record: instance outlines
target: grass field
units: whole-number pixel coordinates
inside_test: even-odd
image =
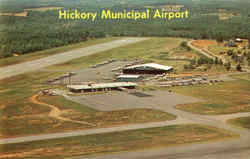
[[[250,129],[250,117],[243,117],[234,119],[228,121],[228,123],[242,127],[249,129]]]
[[[236,71],[231,69],[230,71],[227,71],[225,67],[222,65],[213,65],[205,64],[203,65],[202,65],[193,70],[188,70],[183,72],[183,73],[198,74],[203,74],[214,75],[218,75],[222,74],[235,72]]]
[[[225,61],[230,62],[231,62],[232,65],[237,65],[237,63],[233,60],[232,60],[231,56],[228,56],[227,53],[228,50],[233,50],[235,54],[239,51],[243,53],[248,51],[250,50],[245,50],[241,48],[249,46],[247,40],[245,40],[241,43],[237,43],[238,47],[231,47],[223,46],[227,43],[226,41],[221,43],[219,43],[214,40],[194,40],[192,44],[197,47],[202,49],[206,51],[208,51],[214,55],[222,59],[225,59]],[[247,59],[246,61],[246,57],[241,65],[243,65],[247,66],[248,64]]]
[[[58,87],[43,84],[46,80],[54,78],[63,73],[59,71],[60,72],[49,71],[54,69],[58,70],[73,69],[71,70],[84,68],[111,58],[122,59],[132,59],[141,58],[147,61],[152,61],[168,65],[173,66],[179,71],[182,71],[183,65],[190,62],[186,60],[170,60],[167,58],[162,58],[162,54],[173,51],[185,39],[177,38],[154,38],[142,42],[114,49],[97,54],[81,58],[59,65],[49,67],[47,72],[39,72],[39,71],[17,76],[0,81],[0,119],[2,127],[0,137],[20,136],[34,134],[45,133],[89,128],[89,126],[69,122],[61,121],[48,117],[48,113],[50,112],[50,108],[43,105],[33,104],[29,98],[43,89]],[[54,105],[60,109],[64,109],[69,110],[64,116],[73,120],[92,121],[99,123],[99,127],[102,127],[115,125],[141,122],[160,121],[175,119],[174,117],[168,114],[157,111],[149,110],[132,110],[109,112],[99,112],[88,107],[67,101],[63,98],[59,97],[54,97],[50,98],[43,98],[44,101]],[[48,50],[44,52],[31,54],[22,56],[14,58],[8,62],[10,63],[17,60],[20,62],[40,56],[46,56],[57,51]],[[90,42],[55,49],[59,52],[90,45],[91,41]],[[92,41],[92,44],[98,43],[106,39],[99,39],[99,41]],[[108,39],[113,41],[113,38]]]
[[[249,48],[247,51],[247,49],[245,50],[241,48],[249,46],[248,45],[248,44],[245,40],[243,43],[236,44],[240,46],[233,48],[235,47],[226,47],[224,46],[225,42],[224,43],[209,45],[207,48],[209,51],[220,57],[222,57],[227,61],[231,62],[232,65],[237,65],[237,61],[236,63],[233,59],[232,61],[232,57],[227,55],[227,51],[229,50],[233,50],[234,54],[235,54],[239,51],[243,53],[246,52],[250,51]],[[246,57],[243,62],[240,64],[243,65],[248,66],[248,63]],[[223,55],[222,53],[223,51]]]
[[[53,104],[60,109],[67,110],[63,115],[69,118],[76,120],[91,122],[96,122],[96,127],[91,127],[88,125],[59,120],[48,116],[50,108],[46,106],[33,103],[29,98],[40,91],[39,90],[52,87],[42,84],[44,81],[57,75],[57,73],[51,72],[37,72],[35,73],[31,73],[10,78],[0,81],[0,138],[46,133],[59,132],[80,129],[103,127],[107,127],[117,125],[158,121],[163,121],[175,119],[176,118],[172,115],[158,111],[141,109],[110,112],[101,112],[91,109],[86,106],[68,101],[61,97],[42,98],[42,99],[50,104]]]
[[[26,143],[3,145],[0,149],[0,158],[37,158],[56,159],[82,155],[88,155],[92,154],[105,153],[145,149],[159,147],[164,147],[181,144],[194,143],[207,141],[212,140],[221,140],[237,136],[233,134],[223,130],[211,127],[198,125],[174,125],[165,127],[148,129],[144,129],[120,132],[100,134],[96,135],[80,136],[60,139],[56,139],[44,141],[39,141]]]
[[[120,39],[117,37],[108,37],[110,38],[92,39],[91,39],[85,42],[75,44],[59,47],[46,50],[35,52],[28,54],[17,56],[1,59],[0,60],[0,67],[16,64],[33,60],[53,55],[64,52],[69,51],[76,49],[87,47],[93,45],[98,44],[115,40]]]
[[[93,124],[94,124],[98,125],[95,127],[111,127],[109,126],[128,124],[137,123],[154,122],[172,120],[176,118],[175,116],[167,113],[162,112],[157,110],[147,109],[142,109],[124,110],[116,111],[104,112],[95,110],[86,106],[75,103],[65,99],[64,97],[58,96],[41,96],[39,100],[56,106],[61,110],[70,112],[71,113],[66,113],[62,116],[72,119],[72,120],[83,121]]]
[[[184,49],[186,48],[180,47],[178,47],[174,49],[172,50],[174,51],[170,52],[171,58],[182,59],[195,59],[195,58],[197,59],[203,55],[198,54],[200,53],[195,53],[194,51],[190,50],[191,51]]]
[[[180,46],[181,42],[185,41],[188,39],[178,38],[151,38],[151,39],[141,42],[135,44],[131,44],[123,47],[117,48],[90,56],[84,57],[60,64],[49,67],[49,69],[57,69],[55,70],[62,69],[73,70],[82,68],[93,64],[102,62],[102,61],[114,58],[120,60],[125,60],[123,59],[131,60],[140,59],[146,62],[153,62],[165,65],[171,66],[174,68],[174,72],[179,73],[185,72],[188,70],[184,70],[184,65],[189,64],[191,59],[201,57],[202,55],[192,50],[188,51],[181,47]],[[189,70],[189,72],[204,72],[204,71],[210,74],[223,73],[227,72],[224,66],[216,65],[209,65],[211,66],[202,65],[203,68],[197,68],[193,70]]]
[[[237,79],[245,80],[250,81],[250,73],[246,74],[236,75],[233,75],[231,76]]]
[[[105,60],[113,58],[118,59],[142,59],[149,62],[155,62],[161,64],[173,66],[177,71],[179,71],[183,70],[183,65],[189,63],[189,61],[185,60],[173,60],[168,58],[167,52],[169,52],[180,45],[181,42],[185,40],[186,39],[178,38],[151,38],[151,39],[141,42],[135,44],[131,44],[123,47],[117,48],[94,55],[89,56],[77,59],[61,64],[50,67],[50,68],[63,69],[73,69],[85,67],[93,64],[101,62]],[[161,57],[166,56],[166,59]]]
[[[237,81],[223,82],[225,83],[215,84],[211,86],[209,85],[200,85],[189,87],[177,87],[172,89],[173,91],[178,93],[187,95],[197,97],[204,100],[204,102],[191,104],[181,105],[177,106],[178,109],[200,114],[227,114],[241,112],[249,112],[250,110],[250,81],[248,80],[235,80]]]
[[[70,122],[60,121],[48,117],[48,114],[51,108],[32,103],[29,98],[43,89],[54,88],[42,83],[48,79],[51,79],[63,73],[61,72],[40,72],[38,71],[5,79],[0,81],[0,103],[1,125],[5,125],[1,129],[1,137],[18,136],[52,132],[86,128],[86,125],[82,125],[77,123],[70,125]],[[67,107],[67,109],[73,110],[75,116],[74,119],[81,120],[86,116],[86,120],[92,120],[100,123],[100,127],[140,122],[159,121],[173,119],[175,118],[168,114],[157,111],[147,110],[131,110],[111,112],[96,112],[95,110],[91,110],[87,107],[74,103],[70,103],[61,98],[57,98],[59,99],[47,101],[51,104],[55,104],[59,108]],[[83,68],[99,62],[111,57],[126,58],[134,58],[143,57],[148,58],[163,51],[172,49],[178,46],[183,39],[175,38],[155,38],[141,43],[130,45],[127,47],[118,48],[113,50],[90,56],[74,60],[67,63],[55,66],[58,69],[66,69],[69,67],[74,67]],[[5,59],[5,64],[8,64],[21,62],[50,55],[56,53],[86,46],[106,41],[107,39],[101,39],[94,41],[87,41],[89,42],[48,50],[43,52],[26,55],[8,59]],[[113,37],[107,40],[114,40]],[[112,120],[109,116],[115,117]],[[70,115],[64,114],[65,117]]]

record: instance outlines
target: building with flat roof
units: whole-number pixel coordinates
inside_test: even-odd
[[[120,82],[137,82],[142,80],[143,78],[143,76],[139,75],[132,75],[125,74],[117,76],[116,80]]]
[[[123,69],[123,73],[126,74],[162,74],[170,72],[173,70],[173,67],[169,66],[162,65],[154,63],[146,63],[148,64],[143,64],[130,66]]]
[[[244,41],[240,38],[236,38],[235,41],[235,42],[239,42],[240,43]]]
[[[117,90],[121,90],[125,88],[130,89],[134,89],[137,85],[136,83],[128,82],[116,82],[112,83],[98,83],[94,84],[78,85],[67,85],[67,87],[70,91],[78,93],[90,92],[105,91]]]

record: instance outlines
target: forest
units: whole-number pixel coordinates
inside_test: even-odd
[[[250,0],[239,0],[237,1],[227,0],[141,0],[71,0],[73,1],[61,0],[0,0],[0,13],[16,13],[27,12],[27,16],[0,16],[0,58],[10,57],[14,54],[24,54],[51,48],[85,41],[91,38],[99,38],[109,36],[146,36],[169,37],[181,37],[199,39],[214,39],[225,40],[237,37],[242,38],[250,38]],[[169,21],[165,20],[141,20],[137,21],[131,20],[106,20],[98,19],[94,21],[80,20],[68,20],[58,19],[58,10],[53,10],[41,11],[29,8],[53,7],[62,7],[65,9],[72,9],[76,8],[88,12],[99,11],[105,8],[115,11],[128,10],[134,10],[143,11],[147,8],[161,9],[168,5],[183,5],[185,9],[189,10],[190,14],[189,18],[185,19],[178,19]]]

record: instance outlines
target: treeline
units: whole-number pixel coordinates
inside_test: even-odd
[[[19,17],[7,17],[6,15],[4,22],[8,28],[4,29],[0,32],[0,58],[9,57],[14,55],[12,54],[24,54],[36,51],[72,44],[86,41],[90,38],[100,38],[105,37],[105,33],[96,31],[97,32],[91,31],[91,32],[82,27],[78,25],[73,25],[70,23],[62,23],[56,22],[55,16],[53,22],[53,17],[49,17],[47,22],[42,21],[42,17],[36,16],[37,20],[33,19],[27,19]]]
[[[226,2],[218,2],[214,3],[206,1],[194,3],[192,1],[180,0],[147,0],[129,1],[121,5],[120,1],[110,0],[102,1],[99,3],[90,0],[82,1],[80,0],[56,2],[51,1],[41,3],[41,1],[37,0],[33,3],[21,3],[24,1],[10,0],[4,0],[5,4],[2,2],[0,9],[8,10],[19,10],[27,7],[39,7],[40,4],[44,4],[41,6],[52,5],[63,6],[66,8],[77,8],[86,11],[100,11],[102,6],[115,10],[133,9],[144,10],[146,5],[151,5],[157,7],[164,5],[177,4],[183,4],[190,12],[190,18],[186,19],[173,20],[169,21],[164,19],[162,20],[140,20],[136,21],[132,20],[103,20],[99,19],[93,22],[92,21],[78,20],[59,20],[57,17],[57,11],[49,11],[43,12],[33,11],[29,11],[28,17],[16,17],[0,16],[0,57],[7,57],[11,56],[15,53],[24,54],[36,51],[85,41],[89,38],[98,38],[108,36],[151,36],[164,37],[168,36],[173,37],[179,37],[199,39],[211,39],[224,40],[237,37],[242,38],[246,38],[250,36],[250,23],[249,19],[250,11],[250,5],[246,5],[247,2],[242,3],[236,2],[224,3]],[[217,15],[209,14],[210,13],[214,13],[224,6],[230,12],[238,12],[240,16],[225,20],[220,20]],[[14,4],[20,4],[18,9]],[[24,0],[27,2],[31,0]]]
[[[97,38],[104,37],[104,34],[98,34],[90,35],[89,32],[76,31],[68,30],[62,30],[56,33],[49,33],[43,32],[35,34],[30,35],[25,32],[19,32],[18,34],[14,32],[6,32],[7,36],[1,37],[1,43],[3,43],[0,47],[0,57],[9,57],[13,55],[14,54],[23,54],[41,50],[57,47],[61,46],[80,42],[87,41],[88,38]]]
[[[248,50],[246,49],[243,51],[238,50],[236,53],[235,51],[231,49],[227,51],[227,54],[230,58],[231,56],[232,61],[236,62],[234,63],[243,64],[244,66],[244,61],[246,60],[248,64],[249,67],[250,65],[250,51],[246,51]]]
[[[184,65],[184,69],[189,70],[195,69],[197,67],[204,65],[222,65],[224,64],[222,60],[217,58],[217,57],[214,59],[212,59],[207,57],[203,56],[197,59],[193,59],[189,62],[191,63],[187,65]]]
[[[190,59],[190,63],[186,65],[184,65],[184,69],[187,70],[191,70],[195,69],[200,66],[204,65],[209,66],[207,68],[211,67],[213,65],[220,65],[225,67],[228,71],[231,69],[232,65],[230,61],[223,63],[222,59],[220,59],[217,57],[214,58],[216,59],[212,59],[204,56],[201,56],[201,57],[197,59],[195,58],[191,60]],[[244,60],[247,60],[247,65],[250,66],[250,51],[242,53],[241,52],[235,53],[231,50],[228,50],[227,53],[227,55],[231,57],[231,58],[236,64],[236,70],[238,71],[242,71],[242,66],[244,66]]]

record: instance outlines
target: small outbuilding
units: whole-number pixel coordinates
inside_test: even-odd
[[[146,63],[148,64],[143,64],[130,66],[123,69],[123,73],[126,74],[162,74],[170,72],[173,70],[173,67],[169,66],[162,65],[154,63]]]
[[[143,78],[143,76],[139,75],[129,75],[125,74],[123,75],[117,76],[116,80],[120,82],[137,82],[142,80]]]
[[[234,40],[230,40],[224,45],[227,47],[237,47],[237,45],[235,41]]]
[[[236,38],[235,41],[235,42],[242,43],[244,41],[240,38]]]

